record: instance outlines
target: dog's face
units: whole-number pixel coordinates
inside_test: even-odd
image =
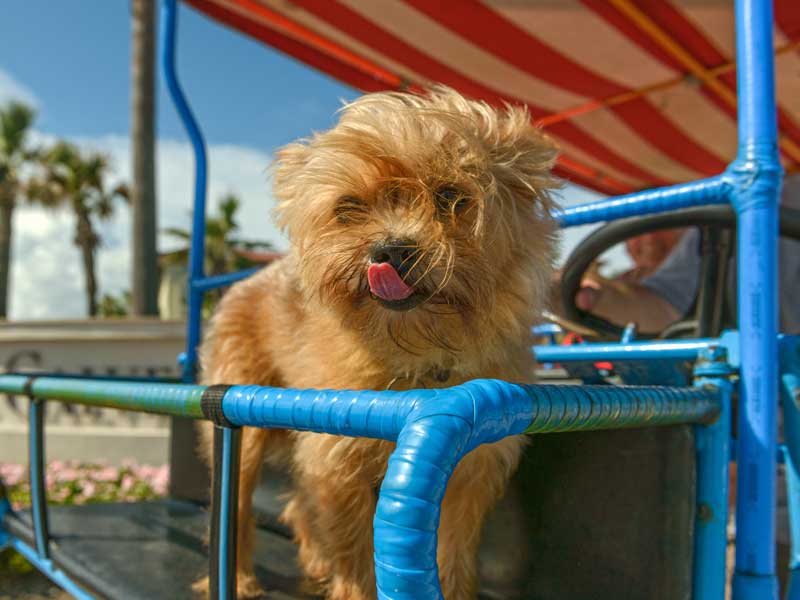
[[[552,142],[531,124],[529,115],[522,109],[497,110],[482,103],[467,100],[451,90],[439,88],[427,96],[393,93],[370,94],[345,107],[337,126],[306,141],[289,145],[279,152],[275,170],[278,223],[286,229],[298,260],[302,290],[308,301],[318,301],[341,314],[343,324],[364,331],[386,332],[402,348],[415,353],[431,345],[457,352],[461,340],[488,327],[516,326],[520,318],[528,328],[546,293],[553,257],[552,203],[548,191],[556,185],[549,173],[557,152]]]

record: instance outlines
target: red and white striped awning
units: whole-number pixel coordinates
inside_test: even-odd
[[[733,0],[375,0],[185,0],[189,4],[216,19],[363,91],[416,88],[439,82],[492,103],[526,103],[532,114],[562,145],[560,174],[581,185],[612,194],[696,179],[721,172],[736,152]],[[788,172],[800,169],[800,0],[775,0],[775,47],[782,157]]]

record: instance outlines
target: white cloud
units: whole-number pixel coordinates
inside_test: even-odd
[[[24,102],[35,107],[39,107],[41,103],[33,91],[25,85],[17,80],[6,71],[0,68],[0,104],[4,104],[9,101],[14,100]]]

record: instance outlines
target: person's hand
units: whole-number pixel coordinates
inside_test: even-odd
[[[618,278],[612,279],[605,278],[594,269],[584,273],[579,290],[575,294],[575,306],[584,312],[588,312],[621,326],[627,323],[636,323],[642,332],[657,333],[673,322],[679,319],[680,315],[670,303],[651,290],[635,282],[628,282]],[[560,288],[561,273],[556,273],[553,278],[551,291],[552,299],[556,301]],[[562,304],[553,302],[552,306],[560,308]]]
[[[591,312],[596,305],[607,286],[608,280],[604,278],[597,272],[597,268],[592,268],[585,273],[581,282],[581,285],[575,295],[575,305],[580,309],[584,311]],[[558,314],[562,313],[562,305],[560,296],[561,288],[561,280],[562,272],[559,270],[554,272],[551,280],[550,301],[551,308]]]
[[[581,282],[581,286],[575,295],[575,303],[578,308],[587,312],[591,312],[601,298],[604,288],[602,279],[592,274],[587,274]]]

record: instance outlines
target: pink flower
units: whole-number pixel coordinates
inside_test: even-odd
[[[55,482],[69,482],[80,478],[80,471],[76,468],[64,466],[63,468],[56,470],[51,470],[49,475]]]
[[[8,463],[0,463],[0,478],[9,486],[15,486],[21,483],[26,477],[26,469],[23,465]]]
[[[135,479],[131,475],[127,474],[123,476],[120,485],[120,489],[122,493],[126,493],[132,489],[135,484]]]
[[[83,484],[80,495],[84,498],[88,499],[92,497],[96,493],[97,487],[95,483],[91,481],[88,481]]]
[[[151,483],[155,493],[161,495],[166,494],[169,481],[169,470],[167,464],[157,468]]]
[[[157,472],[158,468],[148,465],[140,465],[134,469],[134,475],[138,477],[143,480],[148,481],[152,480],[155,476]]]
[[[104,467],[97,471],[93,474],[93,478],[97,481],[102,482],[114,482],[118,480],[119,476],[119,471],[114,467]]]

